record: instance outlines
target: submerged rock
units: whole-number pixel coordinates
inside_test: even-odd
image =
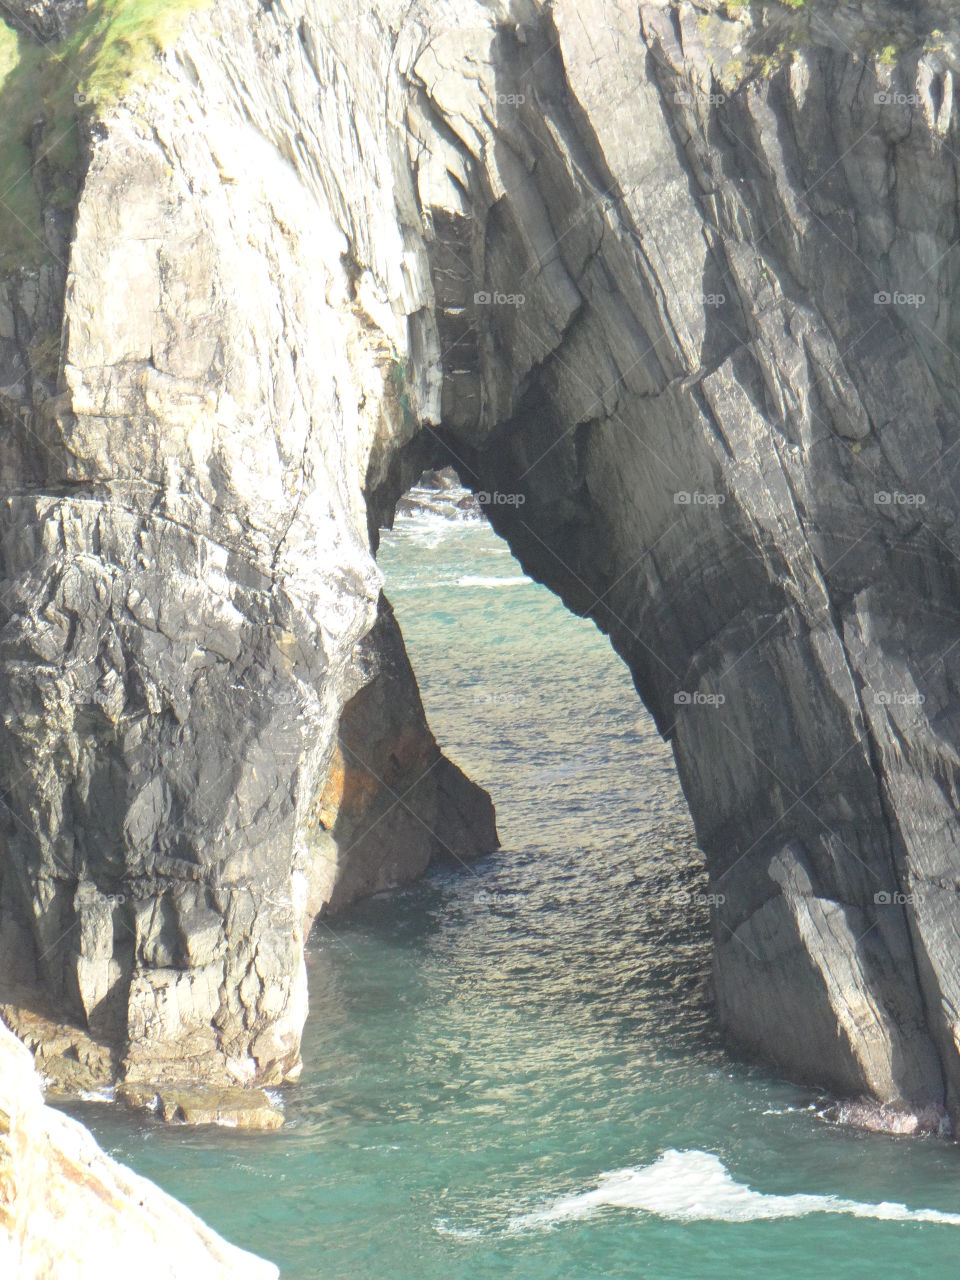
[[[108,1277],[134,1274],[146,1280],[182,1280],[186,1276],[228,1280],[278,1280],[277,1267],[227,1243],[176,1200],[106,1155],[81,1123],[45,1105],[29,1052],[0,1022],[0,1275],[18,1280],[86,1280],[93,1270]]]
[[[235,1128],[271,1130],[281,1127],[284,1122],[283,1112],[262,1090],[238,1087],[230,1089],[207,1086],[196,1086],[190,1089],[162,1089],[156,1097],[156,1110],[164,1121],[191,1125],[210,1124]]]
[[[901,1136],[933,1135],[939,1137],[952,1136],[952,1124],[942,1107],[931,1107],[915,1110],[885,1106],[872,1099],[860,1099],[840,1100],[831,1104],[818,1113],[825,1120],[831,1123],[872,1132]]]

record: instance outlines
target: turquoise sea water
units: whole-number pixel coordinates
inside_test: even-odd
[[[181,1198],[228,1238],[278,1262],[285,1280],[395,1277],[399,1280],[634,1278],[953,1277],[960,1271],[958,1224],[910,1219],[888,1202],[960,1215],[960,1151],[951,1145],[838,1131],[816,1117],[814,1094],[737,1063],[722,1052],[710,1014],[705,910],[695,900],[706,885],[670,756],[633,693],[629,675],[591,623],[571,617],[545,589],[529,582],[486,524],[405,521],[384,542],[380,558],[435,732],[449,753],[495,796],[503,849],[470,868],[442,868],[411,889],[365,903],[313,933],[309,950],[311,1010],[304,1038],[302,1081],[283,1090],[287,1127],[272,1135],[170,1128],[92,1103],[78,1111],[106,1148]]]

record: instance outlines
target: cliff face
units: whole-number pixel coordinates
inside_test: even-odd
[[[342,904],[351,890],[328,880],[313,837],[342,709],[372,660],[358,645],[375,622],[381,581],[368,548],[363,486],[368,460],[416,430],[402,391],[404,326],[348,262],[349,241],[291,165],[298,117],[314,115],[317,80],[301,52],[301,80],[286,82],[256,24],[266,13],[229,6],[201,21],[155,79],[87,131],[88,160],[68,259],[42,268],[52,280],[65,269],[61,359],[56,385],[42,383],[29,366],[30,333],[7,341],[8,365],[27,371],[7,384],[5,491],[0,527],[5,623],[0,640],[3,679],[0,769],[4,779],[0,970],[22,990],[38,985],[117,1052],[116,1071],[132,1085],[179,1079],[270,1083],[296,1075],[307,994],[302,946],[313,916],[336,888]],[[429,855],[418,832],[410,848],[381,828],[365,847],[366,880],[394,884],[422,871]],[[474,843],[495,847],[492,812],[467,780],[437,768],[418,785],[422,804],[447,805],[444,780],[485,817]],[[440,758],[418,701],[405,704],[409,730],[434,760]],[[464,839],[451,809],[447,843]],[[9,282],[10,297],[32,283],[20,275]]]
[[[3,1275],[20,1280],[80,1280],[96,1268],[109,1277],[134,1273],[148,1280],[176,1280],[189,1274],[222,1280],[277,1280],[277,1267],[225,1242],[178,1202],[104,1154],[84,1127],[69,1117],[45,1106],[29,1053],[0,1022],[0,1269]]]
[[[350,818],[349,751],[362,755],[341,710],[375,668],[357,647],[377,616],[376,528],[423,465],[453,463],[472,487],[500,496],[488,508],[525,568],[608,632],[675,755],[713,883],[716,990],[728,1036],[795,1074],[924,1115],[960,1114],[957,795],[957,429],[955,21],[946,6],[814,2],[802,6],[588,0],[390,3],[222,0],[194,17],[142,87],[97,113],[69,251],[58,381],[7,405],[2,529],[4,856],[0,948],[36,959],[37,977],[121,1045],[127,1075],[146,1079],[184,1060],[197,1075],[272,1080],[294,1072],[305,1001],[301,943],[310,914],[335,895],[327,828]],[[393,876],[381,850],[336,873],[360,892]],[[366,715],[371,770],[383,721]]]

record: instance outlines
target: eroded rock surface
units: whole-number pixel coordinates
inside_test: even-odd
[[[791,1072],[906,1113],[960,1115],[958,763],[957,462],[957,23],[948,5],[811,1],[803,6],[603,0],[382,0],[359,11],[345,0],[223,0],[193,19],[145,88],[100,114],[71,243],[57,396],[7,405],[0,554],[3,821],[2,964],[25,956],[43,983],[121,1046],[131,1080],[185,1061],[197,1076],[269,1081],[294,1074],[305,1001],[302,956],[324,799],[356,797],[335,743],[343,704],[356,694],[360,641],[374,626],[380,583],[369,551],[378,524],[425,465],[453,464],[472,487],[519,501],[490,502],[490,516],[528,571],[608,632],[675,755],[713,883],[716,991],[728,1036]],[[382,883],[380,855],[356,862],[360,886]]]

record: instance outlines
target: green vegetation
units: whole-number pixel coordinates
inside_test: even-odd
[[[31,368],[40,377],[50,382],[55,382],[59,373],[60,341],[60,334],[40,330],[35,334],[28,350]]]
[[[879,63],[885,66],[891,66],[895,64],[897,55],[897,51],[894,45],[888,44],[878,53],[878,59]]]
[[[80,112],[96,112],[113,101],[148,68],[152,59],[176,36],[189,11],[207,6],[210,0],[91,0],[88,11],[60,44],[45,46],[0,21],[0,268],[15,264],[35,265],[47,257],[42,238],[42,210],[32,165],[39,157],[46,166],[45,182],[53,190],[46,203],[53,208],[70,208],[79,182],[78,119]],[[40,135],[36,155],[30,141]]]
[[[409,392],[409,385],[410,369],[407,361],[395,354],[390,364],[389,379],[397,402],[402,412],[404,422],[408,425],[413,421],[413,414]]]

